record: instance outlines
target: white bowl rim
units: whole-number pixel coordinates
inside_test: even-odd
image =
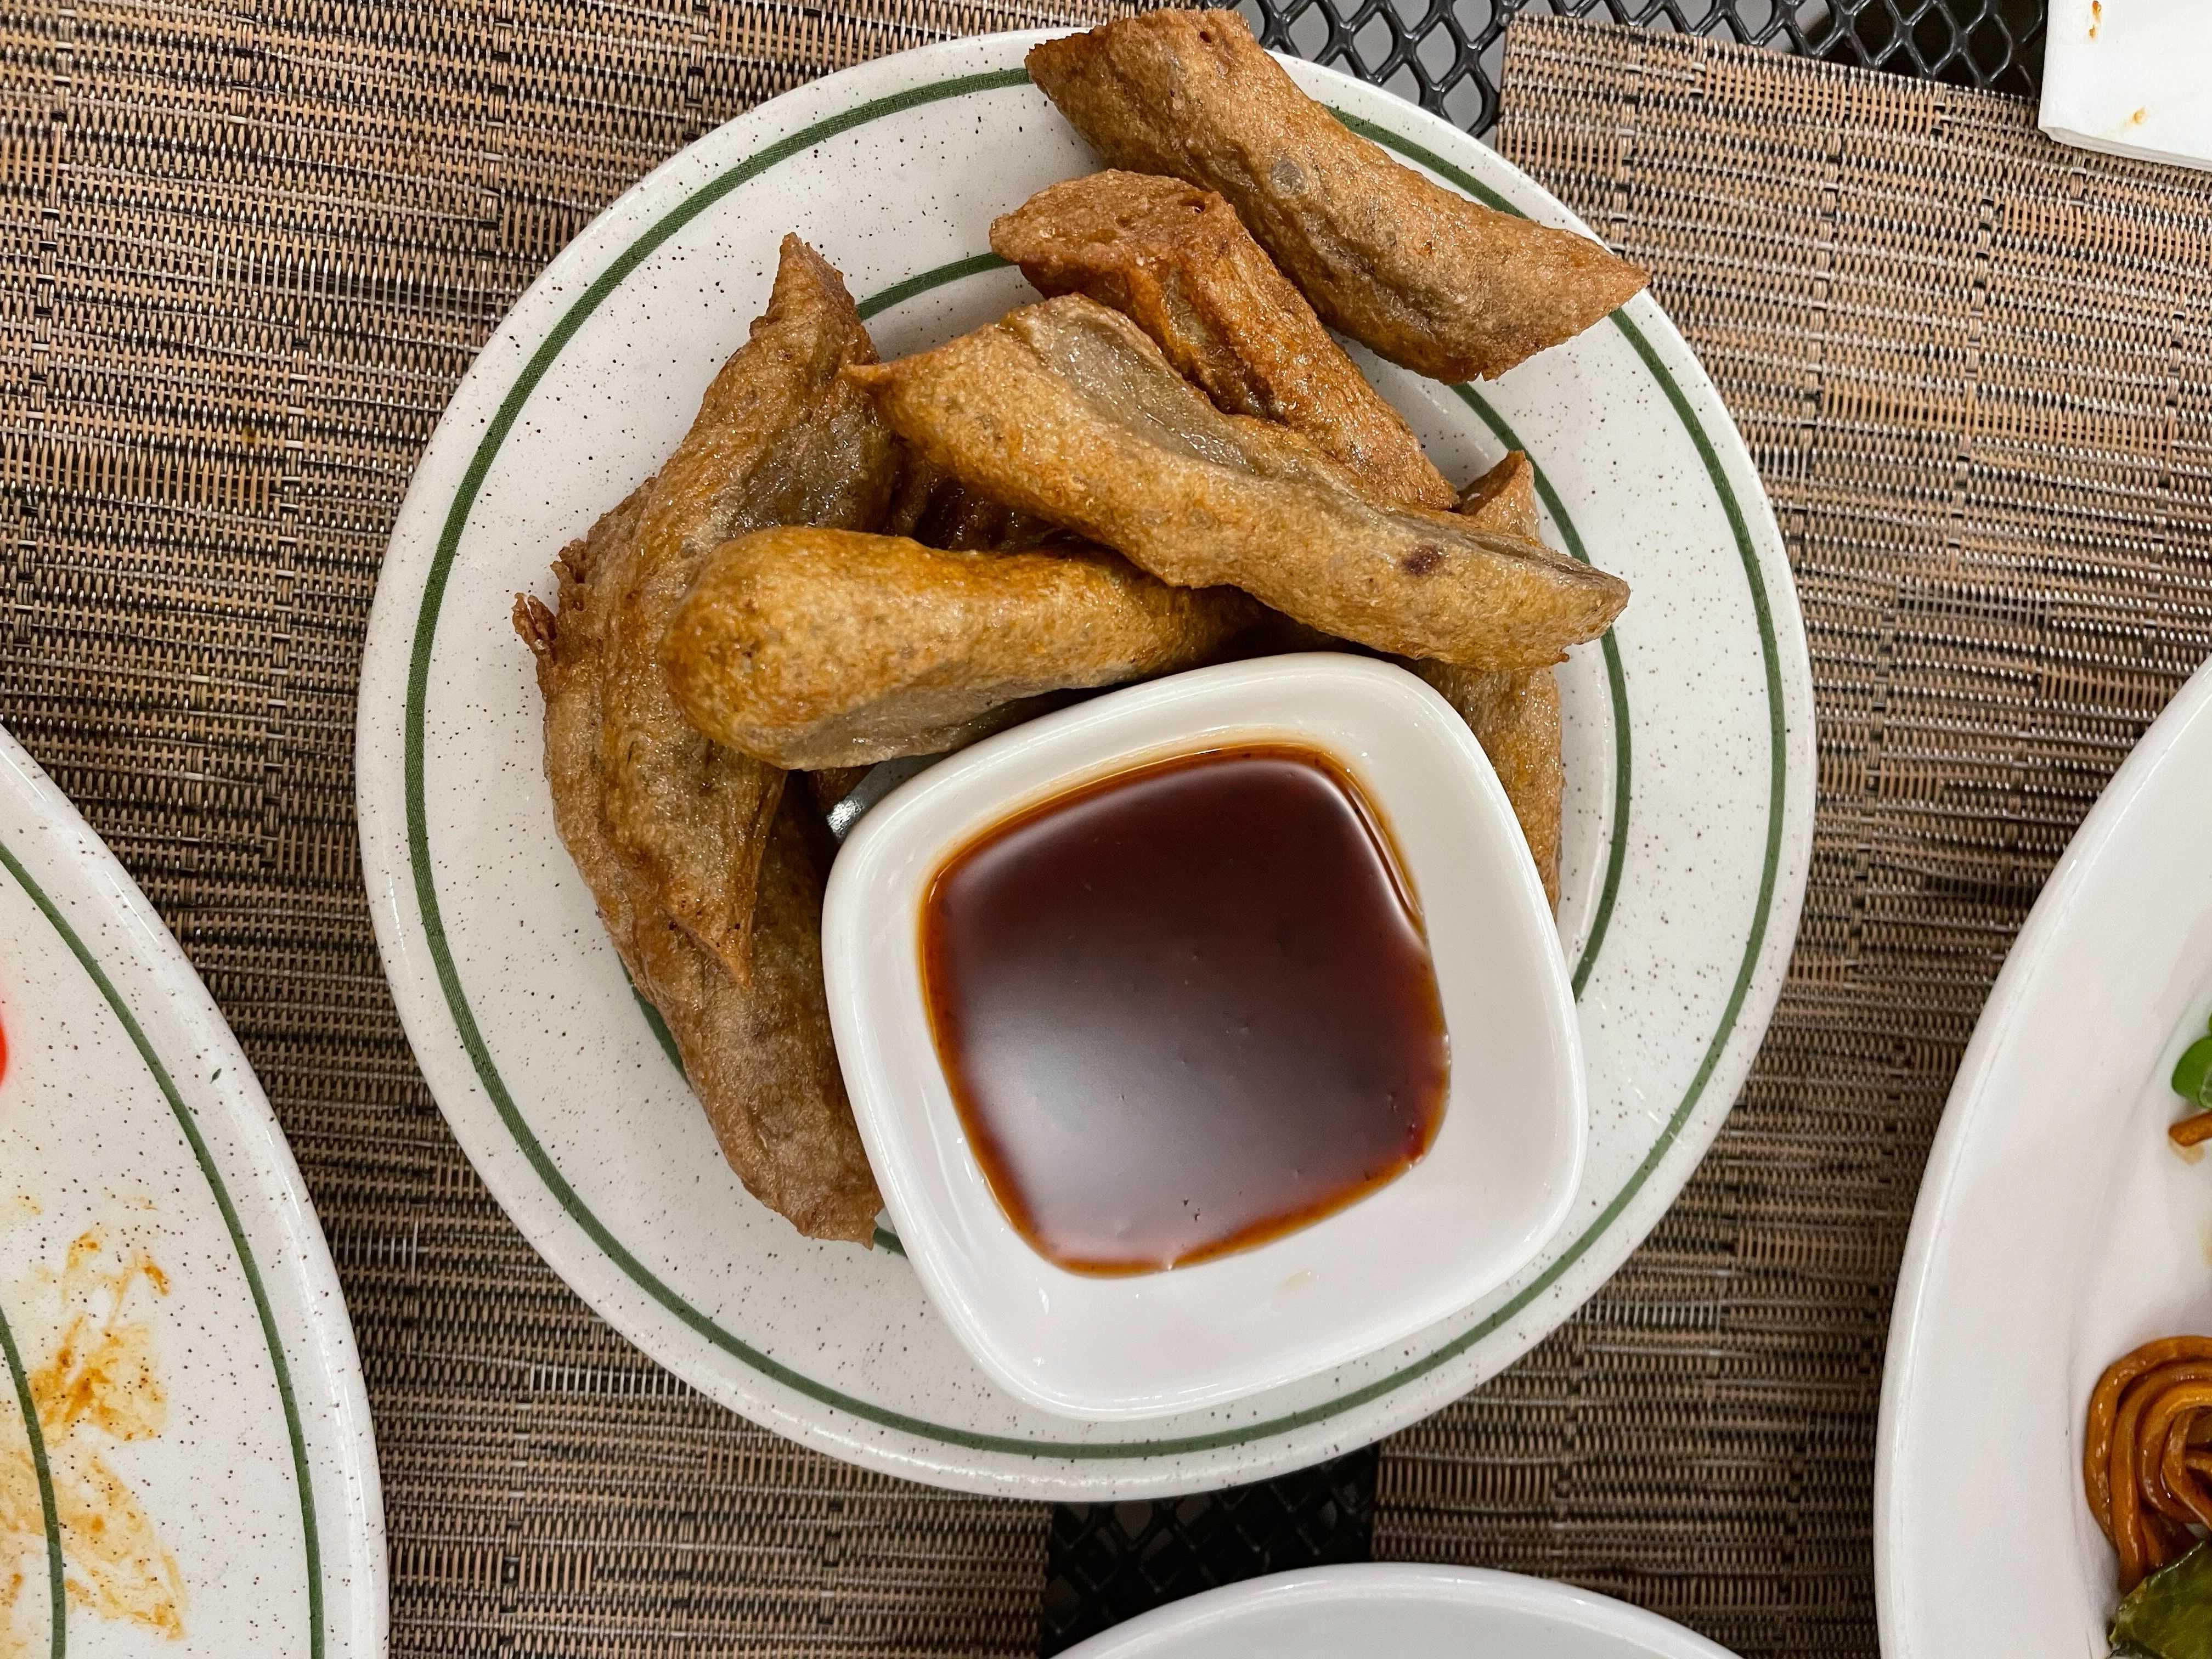
[[[1925,1631],[1930,1608],[1905,1553],[1909,1533],[1940,1526],[1907,1504],[1912,1488],[1954,1489],[1942,1447],[1923,1420],[1990,1375],[1982,1370],[1964,1379],[1945,1335],[1958,1292],[1942,1283],[1981,1279],[2017,1296],[2021,1280],[2005,1256],[2009,1241],[1971,1231],[1956,1212],[1963,1195],[1996,1177],[2013,1183],[2034,1156],[2019,1144],[2023,1135],[2075,1152],[2069,1133],[2102,1143],[2117,1133],[2100,1115],[2108,1101],[2083,1097],[2045,1107],[2051,1115],[2022,1116],[2022,1102],[2000,1085],[2024,1044],[2032,1055],[2043,1032],[2035,1021],[2043,1005],[2073,995],[2081,975],[2073,957],[2099,942],[2100,905],[2118,893],[2166,879],[2172,868],[2142,860],[2145,828],[2165,821],[2157,809],[2196,790],[2194,775],[2173,770],[2212,742],[2212,659],[2179,690],[2130,752],[2071,838],[2020,930],[1987,998],[1951,1088],[1922,1176],[1901,1262],[1885,1352],[1875,1464],[1874,1568],[1881,1650],[1894,1659],[1913,1659],[1938,1650]],[[2055,1425],[2042,1409],[2063,1397],[2064,1358],[2075,1339],[2073,1302],[2020,1297],[2017,1351],[2003,1358],[2049,1360],[2051,1369],[2007,1390],[1996,1421],[2072,1436],[2079,1428],[2078,1401],[2068,1399]],[[2046,1462],[2063,1467],[2065,1502],[2081,1503],[2070,1439],[2051,1439]],[[2128,945],[2149,963],[2179,944],[2187,913],[2177,913],[2173,939],[2129,935]],[[2044,1582],[2052,1605],[2022,1609],[2034,1619],[2068,1617],[2071,1586]],[[1984,1552],[1968,1550],[1945,1571],[1985,1570]],[[2017,1528],[2003,1533],[2006,1559],[2018,1559],[2022,1547]],[[2151,1155],[2154,1144],[2112,1151],[2112,1161]],[[2192,1034],[2177,1027],[2170,1039],[2177,1052]],[[2087,1508],[2068,1520],[2086,1528]]]
[[[908,780],[858,821],[833,867],[823,910],[823,957],[833,1026],[860,1133],[911,1266],[961,1345],[998,1386],[1042,1410],[1081,1420],[1131,1420],[1223,1405],[1385,1347],[1476,1301],[1527,1263],[1564,1223],[1582,1176],[1589,1126],[1578,1018],[1551,909],[1510,802],[1465,721],[1436,690],[1401,666],[1346,653],[1304,652],[1200,668],[1112,691],[994,736]],[[1165,1274],[1101,1277],[1071,1273],[1024,1242],[989,1191],[954,1107],[929,1027],[917,959],[921,913],[929,884],[949,860],[995,826],[1078,789],[1177,757],[1273,742],[1311,748],[1344,769],[1386,827],[1435,949],[1455,1064],[1438,1139],[1413,1168],[1354,1203],[1267,1243]],[[1375,1261],[1385,1241],[1443,1236],[1417,1218],[1448,1189],[1467,1207],[1467,1189],[1443,1186],[1451,1171],[1478,1182],[1499,1180],[1523,1200],[1497,1206],[1504,1224],[1454,1230],[1452,1248],[1395,1250],[1382,1279],[1334,1270]],[[1522,1079],[1494,1113],[1488,1067],[1467,1067],[1469,1055],[1498,1051],[1492,999],[1469,994],[1471,957],[1530,996],[1506,1044]],[[1170,1312],[1224,1326],[1267,1300],[1269,1283],[1307,1286],[1281,1304],[1280,1322],[1206,1359],[1156,1334]],[[1066,1320],[1121,1332],[1112,1346],[1139,1384],[1086,1382]],[[1441,791],[1461,813],[1445,828],[1432,795],[1415,808],[1413,790]],[[1051,1374],[1018,1363],[1024,1329],[1032,1367],[1057,1348],[1062,1369]]]

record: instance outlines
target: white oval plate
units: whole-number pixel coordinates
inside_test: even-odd
[[[2082,1418],[2094,1379],[2111,1361],[2145,1340],[2185,1332],[2212,1334],[2212,1164],[2184,1162],[2163,1133],[2182,1108],[2167,1085],[2176,1058],[2212,1013],[2212,666],[2185,687],[2114,778],[2049,880],[1994,987],[1953,1090],[1922,1183],[1897,1292],[1885,1375],[1877,1467],[1875,1569],[1886,1659],[2104,1654],[2117,1568],[2081,1492]]]
[[[701,140],[638,185],[564,251],[518,304],[464,380],[420,465],[396,526],[372,617],[357,732],[358,796],[366,872],[385,965],[416,1053],[459,1140],[525,1235],[604,1317],[684,1377],[754,1419],[837,1455],[919,1480],[1041,1498],[1164,1493],[1254,1479],[1364,1443],[1432,1411],[1510,1363],[1581,1304],[1650,1229],[1709,1145],[1750,1065],[1784,972],[1802,896],[1814,787],[1812,708],[1802,627],[1777,530],[1741,442],[1695,359],[1650,298],[1492,384],[1455,391],[1364,360],[1452,477],[1468,477],[1513,444],[1533,455],[1554,535],[1637,585],[1628,613],[1603,649],[1583,649],[1563,674],[1569,774],[1562,926],[1580,1000],[1592,1116],[1587,1170],[1567,1223],[1531,1267],[1474,1307],[1386,1352],[1231,1406],[1140,1424],[1068,1425],[994,1390],[941,1326],[897,1255],[807,1242],[745,1196],[640,1011],[554,829],[541,764],[538,693],[507,617],[516,589],[548,592],[552,554],[654,468],[687,428],[706,382],[763,304],[779,238],[796,228],[845,272],[887,356],[943,339],[1023,301],[1027,287],[986,252],[988,222],[1044,185],[1096,165],[1019,67],[1034,33],[939,45],[837,74],[775,100]],[[1562,224],[1577,223],[1545,192],[1471,138],[1395,97],[1330,71],[1291,64],[1301,84],[1435,177]]]
[[[342,1291],[308,1198],[280,1127],[229,1029],[173,938],[112,855],[14,740],[0,730],[0,1023],[9,1049],[0,1091],[0,1466],[9,1485],[9,1511],[45,1522],[2,1532],[0,1651],[107,1656],[289,1654],[306,1659],[373,1659],[385,1652],[387,1613],[383,1521],[370,1413]],[[106,1411],[65,1410],[58,1382],[105,1351],[111,1382],[94,1392]],[[109,1576],[89,1540],[96,1521],[153,1565]],[[120,1588],[107,1607],[79,1586]]]
[[[1395,1659],[1730,1659],[1724,1650],[1674,1624],[1626,1603],[1560,1583],[1492,1571],[1379,1563],[1300,1571],[1230,1585],[1153,1611],[1068,1650],[1066,1659],[1338,1659],[1346,1655],[1389,1654]]]

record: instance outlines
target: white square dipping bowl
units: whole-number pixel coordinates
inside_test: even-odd
[[[1464,1308],[1524,1266],[1563,1220],[1581,1173],[1587,1115],[1577,1022],[1554,921],[1507,798],[1480,744],[1443,697],[1405,670],[1352,655],[1315,653],[1198,670],[1115,692],[1024,724],[944,761],[897,788],[859,822],[835,861],[824,905],[824,962],[835,1039],[860,1129],[893,1223],[926,1291],[979,1365],[1008,1392],[1049,1413],[1085,1419],[1137,1419],[1218,1404],[1297,1379],[1389,1345]],[[1383,821],[1424,919],[1444,1017],[1451,1066],[1443,1121],[1428,1154],[1396,1179],[1336,1213],[1253,1249],[1166,1271],[1109,1278],[1060,1268],[1021,1237],[1000,1206],[963,1128],[936,1049],[925,1000],[920,945],[922,903],[938,871],[976,836],[1026,807],[1141,763],[1256,741],[1283,741],[1322,750],[1351,774]]]

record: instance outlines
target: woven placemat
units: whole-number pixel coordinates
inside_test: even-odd
[[[346,1282],[375,1407],[392,1545],[394,1654],[1024,1653],[1036,1649],[1048,1510],[925,1492],[799,1450],[706,1403],[613,1335],[561,1286],[494,1206],[447,1134],[409,1056],[378,971],[355,856],[351,711],[365,617],[385,538],[416,454],[469,359],[530,276],[613,195],[687,141],[763,97],[857,58],[953,33],[1103,15],[1103,0],[1041,6],[452,3],[31,4],[0,23],[0,713],[131,866],[235,1024],[293,1139]],[[2212,639],[2212,203],[2203,180],[2050,148],[2020,106],[1679,42],[1523,23],[1514,31],[1504,146],[1657,273],[1657,289],[1720,380],[1775,494],[1810,619],[1822,725],[1822,817],[1798,965],[1747,1097],[1681,1205],[1589,1311],[1495,1385],[1386,1448],[1375,1522],[1378,1553],[1481,1562],[1583,1580],[1670,1613],[1750,1654],[1873,1650],[1869,1533],[1873,1423],[1890,1287],[1927,1140],[1978,1006],[2039,884],[2105,778]]]
[[[490,1200],[447,1132],[414,1066],[379,971],[358,866],[351,793],[354,697],[368,611],[386,538],[416,459],[469,362],[526,284],[612,198],[683,145],[763,98],[860,59],[955,35],[1110,15],[1106,0],[1014,4],[846,0],[834,7],[688,0],[198,3],[197,0],[32,0],[0,17],[0,714],[113,846],[176,933],[238,1031],[298,1154],[345,1284],[376,1418],[392,1559],[395,1656],[1035,1653],[1049,1510],[932,1492],[802,1451],[706,1402],[609,1331],[559,1284]]]
[[[2009,943],[2073,830],[2152,718],[2212,647],[2212,178],[2068,151],[2039,136],[2029,105],[1671,37],[1529,21],[1510,31],[1499,146],[1655,273],[1654,289],[1721,387],[1772,495],[1807,612],[1820,726],[1819,810],[1808,901],[1791,974],[1753,1079],[1697,1177],[1642,1250],[1578,1317],[1492,1386],[1387,1444],[1377,1494],[1376,1551],[1568,1577],[1668,1613],[1747,1654],[1875,1653],[1870,1528],[1879,1387],[1893,1288],[1923,1164],[1954,1070]]]

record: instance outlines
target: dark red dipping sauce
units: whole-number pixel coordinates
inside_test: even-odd
[[[999,1201],[1023,1236],[1048,1259],[1079,1273],[1115,1275],[1171,1267],[1259,1244],[1330,1214],[1389,1182],[1425,1153],[1440,1124],[1448,1078],[1446,1030],[1422,923],[1380,819],[1350,778],[1323,755],[1301,747],[1255,746],[1205,752],[1137,768],[1048,801],[990,829],[947,860],[925,896],[921,929],[924,979],[935,1042],[961,1116]]]

